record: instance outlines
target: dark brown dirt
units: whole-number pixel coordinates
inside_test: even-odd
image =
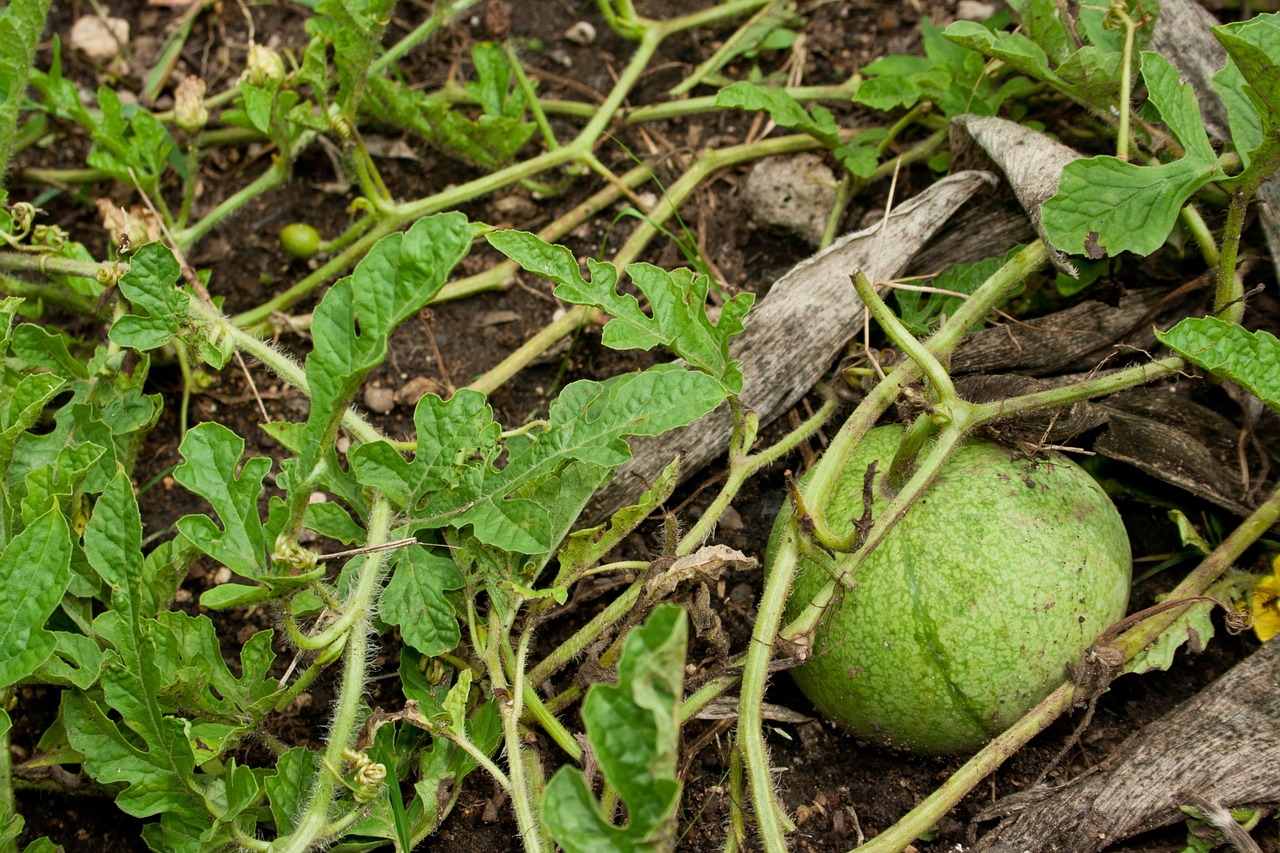
[[[768,738],[783,800],[797,821],[796,850],[842,851],[888,827],[948,777],[960,759],[921,759],[867,749],[826,723],[773,725]],[[286,259],[275,236],[288,221],[307,221],[328,237],[344,230],[354,193],[334,187],[338,178],[328,158],[315,148],[299,164],[292,184],[252,204],[209,236],[192,255],[193,264],[212,270],[211,290],[231,312],[255,306],[267,295],[307,274],[307,263]],[[459,387],[485,372],[550,321],[558,306],[545,282],[526,278],[510,289],[437,306],[401,330],[371,384],[396,387],[418,376]],[[590,98],[607,90],[631,48],[607,28],[594,4],[542,0],[534,13],[508,2],[511,35],[548,48],[523,51],[532,75],[552,97]],[[936,0],[907,3],[868,1],[801,3],[809,20],[806,83],[835,83],[877,55],[918,50],[917,23],[926,12],[937,22],[955,17],[950,4]],[[1222,636],[1200,655],[1181,653],[1173,672],[1120,680],[1101,702],[1092,727],[1052,777],[1062,779],[1102,762],[1124,737],[1194,693],[1250,649],[1251,641]],[[709,184],[681,212],[728,287],[758,292],[809,252],[795,237],[751,223],[734,191],[740,174],[730,173]],[[107,798],[26,789],[18,804],[27,821],[26,840],[46,834],[69,850],[142,851],[139,822],[120,814]],[[688,726],[685,744],[702,744],[696,755],[681,755],[687,770],[679,850],[719,851],[729,814],[728,733],[708,721]],[[165,393],[166,411],[144,450],[136,474],[146,533],[165,535],[179,516],[205,509],[167,476],[177,462],[179,372],[162,364],[152,373],[152,389]],[[502,423],[523,424],[570,379],[612,375],[637,364],[598,346],[596,335],[584,332],[548,363],[528,369],[491,397]],[[627,150],[659,157],[659,179],[673,181],[688,156],[713,140],[740,141],[750,129],[751,117],[732,113],[619,131],[620,144],[604,144],[599,156],[619,172],[632,165]],[[918,850],[952,850],[967,842],[974,812],[1026,786],[1067,740],[1077,720],[1067,718],[1032,743],[942,822]],[[228,2],[198,20],[181,67],[205,75],[213,92],[238,72],[248,41],[243,7]],[[474,773],[457,807],[434,841],[460,853],[518,848],[518,835],[507,807],[486,818],[494,786]],[[192,423],[217,419],[246,438],[250,455],[277,456],[280,448],[257,427],[263,419],[243,374],[230,368],[192,405]],[[801,468],[797,458],[757,479],[735,503],[738,519],[721,525],[716,540],[760,556],[782,494],[782,467]],[[466,62],[472,42],[490,37],[482,9],[413,53],[405,65],[407,79],[434,88]],[[378,162],[393,192],[400,199],[420,198],[479,173],[410,139],[418,158]],[[536,230],[595,189],[580,181],[559,198],[542,199],[521,188],[465,209],[473,219]],[[630,102],[650,103],[712,51],[725,32],[699,32],[667,43]],[[266,168],[269,152],[251,146],[223,150],[207,164],[198,209],[204,210]],[[712,590],[736,650],[746,648],[760,579],[740,572]],[[258,38],[299,52],[305,43],[300,6],[250,4]],[[100,254],[106,248],[92,212],[78,191],[47,201],[54,219]],[[28,751],[56,711],[56,695],[34,689],[25,694],[14,746]],[[585,256],[621,244],[632,223],[603,216],[574,234],[567,244]],[[306,415],[306,401],[256,369],[257,390],[271,420],[299,420]],[[309,710],[282,722],[277,735],[306,744],[323,732],[329,688],[319,684]],[[230,660],[245,637],[269,624],[265,614],[213,613]],[[86,144],[74,131],[64,144],[26,153],[17,167],[79,166]],[[1177,548],[1171,527],[1143,506],[1125,506],[1145,529],[1159,528],[1135,547],[1139,555]],[[117,4],[134,25],[132,37],[156,37],[172,16],[164,7]],[[707,472],[677,495],[686,522],[694,519],[713,493],[696,489],[715,472]],[[771,686],[770,701],[811,715],[813,711],[783,675]],[[600,39],[589,48],[572,45],[561,36],[579,18],[594,23]],[[403,2],[389,34],[398,39],[420,19],[427,4]],[[91,9],[79,1],[57,5],[52,29],[65,39],[72,20]],[[399,407],[376,423],[391,436],[412,432],[411,408]],[[1181,850],[1178,827],[1124,850]],[[82,59],[63,53],[69,77],[93,87],[99,74]],[[634,557],[661,549],[656,524],[628,544]],[[543,642],[565,635],[592,615],[580,609],[565,623],[546,626]],[[185,586],[194,600],[208,585],[213,566],[196,565]],[[658,242],[646,259],[657,264],[681,264],[673,244]],[[1135,592],[1135,604],[1147,603],[1173,583],[1160,576]],[[854,203],[848,221],[855,223],[880,206],[875,191]],[[687,10],[682,0],[640,3],[654,17]],[[463,273],[483,270],[494,258],[479,250],[464,263]],[[899,194],[927,185],[929,174],[905,175]],[[689,661],[713,666],[709,650],[695,643]],[[399,701],[390,683],[378,682],[392,706]],[[279,342],[305,351],[306,343],[286,334]],[[395,648],[387,646],[385,668],[395,667]],[[1276,851],[1274,825],[1267,850]]]

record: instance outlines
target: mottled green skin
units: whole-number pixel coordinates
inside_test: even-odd
[[[1029,710],[1064,680],[1066,662],[1074,662],[1103,629],[1124,615],[1131,581],[1131,551],[1122,521],[1106,494],[1081,468],[1059,455],[1029,461],[994,443],[973,440],[961,446],[930,487],[857,574],[857,591],[848,592],[828,611],[815,636],[815,660],[791,672],[796,682],[824,715],[876,744],[920,753],[949,754],[974,751]],[[836,531],[848,531],[851,519],[861,514],[864,471],[872,459],[878,460],[873,513],[880,514],[886,502],[880,487],[902,434],[901,427],[883,427],[870,431],[836,490],[826,516]],[[829,577],[821,567],[801,560],[786,617],[793,618]],[[772,533],[776,541],[791,513],[785,507]]]

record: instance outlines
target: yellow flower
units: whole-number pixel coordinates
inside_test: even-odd
[[[1254,630],[1259,639],[1265,642],[1280,632],[1280,554],[1273,561],[1273,574],[1257,581],[1253,587],[1250,599],[1250,608],[1254,622]]]

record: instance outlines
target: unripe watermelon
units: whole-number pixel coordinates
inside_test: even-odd
[[[823,715],[876,744],[930,755],[975,751],[1049,694],[1066,676],[1065,665],[1076,660],[1104,629],[1124,615],[1131,581],[1131,555],[1125,528],[1111,500],[1084,470],[1059,454],[1031,459],[991,442],[971,439],[960,446],[928,489],[858,571],[856,590],[839,593],[816,630],[812,661],[790,672],[799,686]],[[888,502],[882,483],[903,434],[901,426],[872,429],[837,484],[825,516],[832,528],[843,534],[862,513],[864,471],[876,459],[873,514],[878,517]],[[794,618],[830,577],[822,567],[801,558],[788,606],[787,619]],[[791,515],[789,505],[781,512],[771,539],[771,551]]]

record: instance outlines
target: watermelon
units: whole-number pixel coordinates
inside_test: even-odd
[[[823,715],[876,745],[924,754],[952,754],[975,751],[1036,705],[1067,677],[1066,663],[1074,663],[1102,631],[1125,614],[1131,582],[1131,553],[1123,522],[1107,495],[1082,468],[1059,454],[1029,456],[986,440],[968,440],[957,449],[935,480],[856,573],[857,590],[839,592],[814,633],[813,659],[790,672],[796,683]],[[862,513],[865,469],[875,459],[873,517],[889,503],[882,483],[904,431],[896,426],[871,430],[840,477],[824,516],[835,531],[845,533]],[[793,619],[830,578],[827,570],[801,557],[785,616]],[[780,514],[771,537],[771,552],[792,514],[788,505]]]

